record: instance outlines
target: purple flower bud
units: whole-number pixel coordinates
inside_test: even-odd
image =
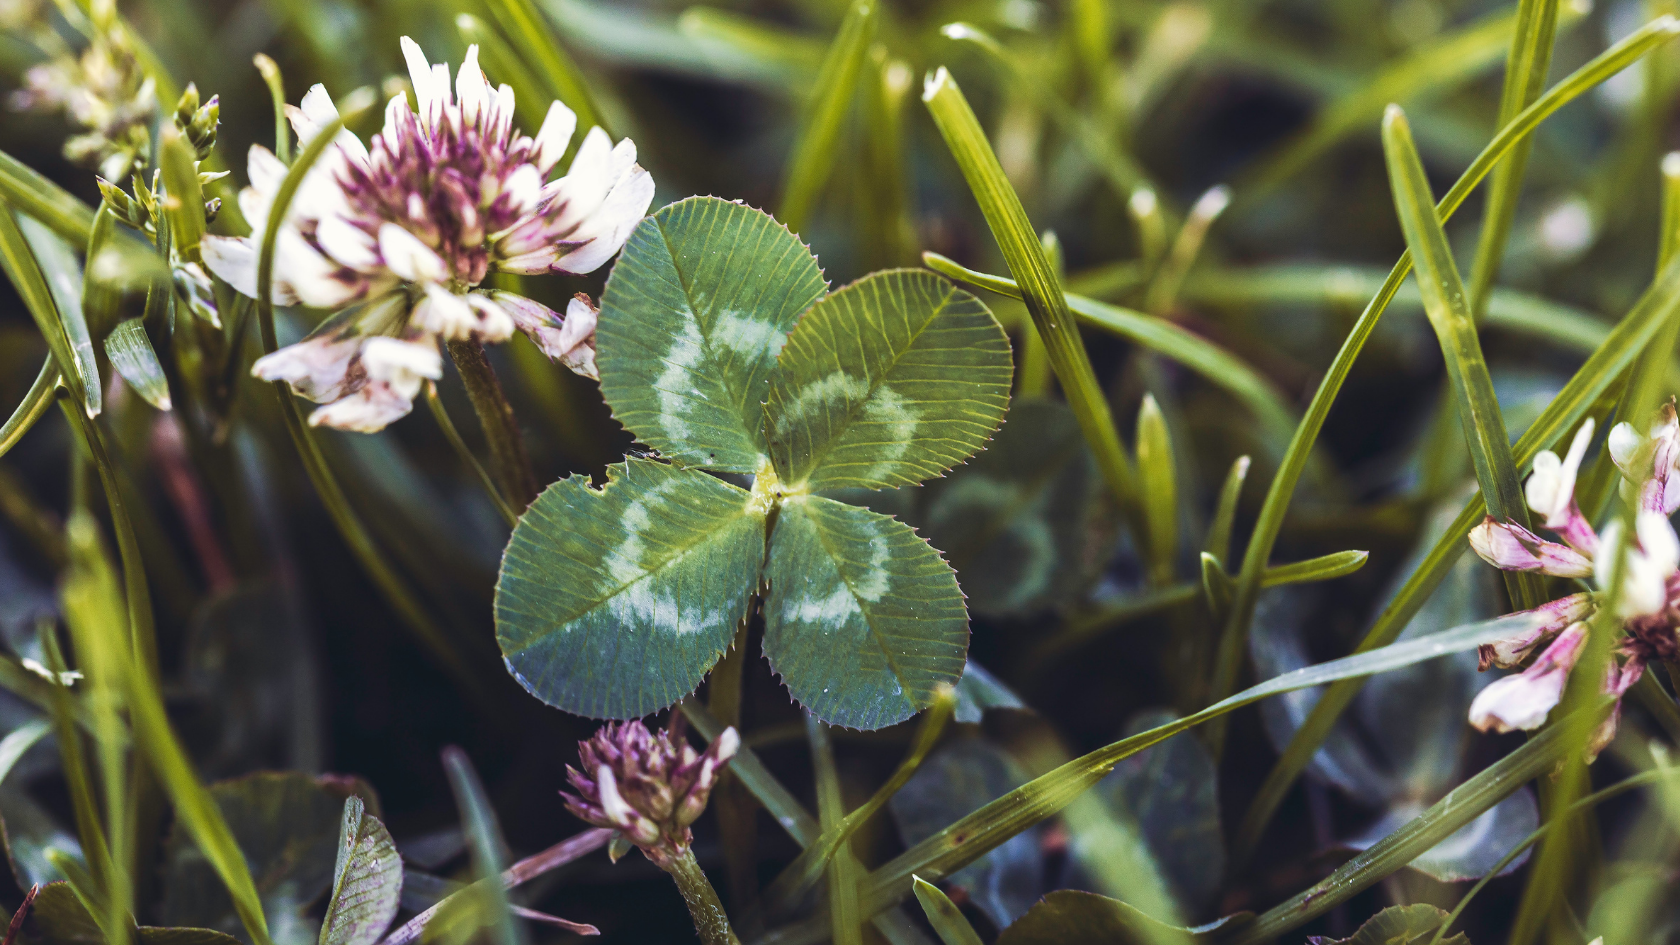
[[[739,737],[733,728],[727,729],[701,754],[684,739],[682,717],[673,715],[671,725],[655,735],[640,721],[607,724],[590,739],[579,744],[579,768],[568,767],[568,779],[577,794],[561,793],[567,807],[574,815],[594,825],[613,829],[643,850],[650,860],[662,865],[685,853],[692,842],[690,826],[704,809],[719,772],[739,748]]]

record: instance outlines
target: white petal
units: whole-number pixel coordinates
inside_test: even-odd
[[[556,100],[551,105],[535,138],[535,152],[533,160],[541,174],[545,176],[564,153],[576,128],[577,119],[575,113],[560,101]]]
[[[1625,473],[1634,472],[1629,468],[1634,462],[1644,439],[1630,423],[1624,421],[1614,426],[1608,437],[1608,447],[1614,462]]]
[[[276,248],[275,269],[278,279],[281,275],[302,304],[318,308],[336,308],[360,295],[365,287],[365,282],[348,274],[343,268],[316,250],[291,226],[281,228]]]
[[[1646,510],[1639,513],[1636,518],[1636,530],[1642,551],[1655,568],[1666,574],[1671,573],[1680,565],[1680,539],[1666,516],[1656,511]]]
[[[300,146],[306,146],[323,127],[335,121],[339,116],[330,95],[322,84],[316,83],[304,96],[299,107],[287,106],[286,113],[297,136]]]
[[[1557,504],[1561,481],[1562,462],[1556,453],[1546,449],[1534,456],[1532,473],[1524,486],[1525,495],[1530,508],[1534,511],[1550,516]]]
[[[287,382],[297,394],[319,403],[329,402],[343,397],[352,382],[348,374],[351,363],[363,345],[359,339],[326,335],[310,338],[282,348],[257,360],[252,367],[252,376],[263,380]]]
[[[440,256],[418,238],[402,227],[392,223],[384,223],[378,231],[378,241],[379,251],[387,268],[405,281],[424,284],[444,281],[449,275],[447,267]]]
[[[417,305],[411,318],[411,324],[420,329],[440,336],[446,340],[466,340],[473,337],[479,326],[478,318],[472,307],[465,298],[435,284],[426,286],[426,297]]]
[[[557,223],[561,227],[575,226],[578,221],[588,216],[603,201],[613,182],[608,175],[611,156],[611,142],[605,131],[597,126],[587,133],[565,177],[556,182],[556,200],[564,201],[566,205]]]
[[[400,44],[409,73],[416,99],[416,112],[424,122],[439,98],[439,91],[433,87],[432,68],[419,46],[406,35],[400,38]]]
[[[652,176],[637,166],[629,178],[615,188],[593,217],[583,222],[573,234],[574,239],[588,237],[592,241],[555,263],[554,269],[580,274],[591,272],[600,267],[620,249],[644,216],[653,199],[655,187]]]
[[[355,432],[371,433],[378,431],[411,412],[413,398],[403,396],[386,383],[370,383],[348,396],[316,410],[310,416],[308,421],[311,426],[323,426]]]
[[[481,293],[472,293],[466,296],[467,301],[477,314],[478,324],[475,333],[479,340],[493,343],[507,340],[512,334],[515,328],[514,319],[508,311]]]
[[[442,360],[435,341],[412,341],[386,336],[367,338],[362,347],[362,364],[370,379],[391,384],[394,389],[412,398],[418,391],[423,379],[438,379],[442,377]]]
[[[278,189],[288,171],[288,167],[266,148],[260,145],[253,145],[248,153],[247,172],[250,186],[259,192],[271,198]]]
[[[376,272],[380,265],[380,256],[376,249],[375,240],[362,229],[351,224],[343,216],[332,214],[321,219],[316,231],[316,238],[325,252],[339,263],[362,272]]]
[[[515,93],[509,84],[504,83],[498,86],[492,110],[492,121],[487,130],[494,138],[504,140],[510,131],[515,107]]]
[[[463,122],[469,125],[476,123],[490,103],[490,87],[478,61],[478,46],[474,44],[469,46],[465,57],[457,73],[456,86]]]
[[[1479,729],[1505,732],[1538,728],[1559,700],[1567,677],[1565,673],[1552,672],[1532,678],[1525,673],[1499,679],[1484,688],[1473,700],[1469,713],[1469,721]]]
[[[252,239],[206,235],[202,239],[200,247],[204,263],[210,271],[240,293],[248,297],[255,298],[257,294],[257,255],[255,245]]]
[[[537,274],[550,271],[559,258],[559,251],[556,247],[551,246],[538,249],[531,252],[500,260],[496,264],[496,268],[501,271],[520,274]]]
[[[531,164],[522,164],[503,181],[502,189],[509,196],[512,212],[516,215],[523,215],[535,209],[541,198],[543,187],[542,177],[538,168]]]

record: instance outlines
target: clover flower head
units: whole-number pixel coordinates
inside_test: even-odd
[[[1624,635],[1605,671],[1602,690],[1614,698],[1614,709],[1593,734],[1588,747],[1589,760],[1615,737],[1622,695],[1641,677],[1646,663],[1680,654],[1680,541],[1667,517],[1680,505],[1680,425],[1671,402],[1647,434],[1641,434],[1629,423],[1618,424],[1608,436],[1608,449],[1625,480],[1622,494],[1635,508],[1633,535],[1626,539],[1617,594],[1608,595],[1617,567],[1614,557],[1599,551],[1624,545],[1620,521],[1612,522],[1600,537],[1580,510],[1573,495],[1579,469],[1592,436],[1593,423],[1585,421],[1564,458],[1548,451],[1538,454],[1524,491],[1529,505],[1562,542],[1549,541],[1516,523],[1488,519],[1471,531],[1470,542],[1477,554],[1500,569],[1536,571],[1558,577],[1593,579],[1597,591],[1573,594],[1527,612],[1535,618],[1522,632],[1480,648],[1480,668],[1516,668],[1545,646],[1525,671],[1490,683],[1473,701],[1469,719],[1478,729],[1500,731],[1538,728],[1560,699],[1569,674],[1581,652],[1594,616],[1607,596],[1616,597],[1615,617]]]
[[[703,811],[720,772],[740,747],[735,729],[725,729],[704,752],[696,752],[685,738],[681,716],[673,715],[670,726],[654,734],[639,720],[608,724],[579,746],[579,768],[568,767],[568,778],[577,794],[561,792],[567,809],[592,825],[613,829],[662,867],[686,853],[693,840],[690,826]]]
[[[479,287],[491,273],[592,273],[618,252],[653,200],[654,180],[636,162],[635,144],[627,138],[615,144],[598,126],[585,134],[565,175],[548,179],[573,137],[577,116],[555,101],[534,138],[514,129],[514,92],[506,85],[492,87],[479,67],[477,47],[470,47],[452,83],[447,65],[431,63],[406,36],[402,41],[416,102],[401,94],[389,101],[382,130],[366,144],[346,129],[339,131],[318,162],[306,172],[275,238],[274,301],[336,310],[362,301],[382,316],[378,324],[355,324],[356,336],[382,334],[420,343],[455,341],[498,342],[523,329],[549,356],[582,375],[593,376],[594,306],[573,304],[564,318],[531,299]],[[251,238],[206,237],[203,251],[207,267],[243,294],[255,297],[259,241],[287,167],[268,150],[256,145],[248,157],[249,186],[239,195],[241,209],[258,236]],[[339,117],[335,104],[319,84],[286,113],[304,145]],[[393,410],[333,409],[330,402],[311,421],[361,430]],[[345,385],[318,382],[310,389],[322,391]],[[330,362],[318,356],[304,359],[317,367]],[[392,396],[413,385],[392,385]]]

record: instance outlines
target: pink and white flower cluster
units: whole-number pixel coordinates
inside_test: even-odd
[[[1530,507],[1562,542],[1549,541],[1514,523],[1500,523],[1489,517],[1470,533],[1471,546],[1483,559],[1504,570],[1536,571],[1553,576],[1593,580],[1597,590],[1562,597],[1530,612],[1541,618],[1533,630],[1481,647],[1481,669],[1518,667],[1539,649],[1539,654],[1523,672],[1497,680],[1482,690],[1470,706],[1470,721],[1483,731],[1531,730],[1540,726],[1561,698],[1568,676],[1584,649],[1592,619],[1604,601],[1615,563],[1606,550],[1621,545],[1620,522],[1613,522],[1601,537],[1579,509],[1574,496],[1577,476],[1595,427],[1590,419],[1582,424],[1564,458],[1548,450],[1537,455],[1524,491]],[[1648,663],[1680,655],[1680,541],[1668,518],[1680,505],[1680,425],[1672,403],[1663,407],[1657,423],[1644,435],[1624,421],[1613,428],[1607,441],[1611,457],[1623,475],[1622,495],[1636,507],[1634,534],[1627,539],[1615,615],[1624,634],[1605,672],[1601,690],[1617,700],[1610,715],[1593,734],[1588,753],[1594,757],[1615,737],[1622,695],[1640,679]]]
[[[574,136],[576,115],[555,101],[534,138],[513,129],[514,95],[510,86],[492,87],[477,63],[477,46],[469,48],[452,86],[447,65],[429,63],[417,45],[405,36],[401,41],[418,107],[399,94],[387,105],[383,129],[366,145],[351,132],[342,130],[301,182],[276,238],[273,301],[329,309],[359,308],[311,337],[258,360],[252,373],[263,379],[288,381],[298,394],[327,405],[313,412],[309,422],[358,431],[375,431],[408,413],[424,379],[441,377],[438,341],[499,342],[521,329],[550,357],[592,378],[595,309],[585,296],[572,300],[565,317],[524,296],[479,288],[490,273],[592,273],[620,249],[653,200],[654,184],[628,138],[614,144],[599,126],[586,133],[565,176],[547,179]],[[255,298],[260,238],[287,167],[269,150],[255,145],[248,156],[250,184],[239,196],[240,208],[258,236],[247,238],[206,237],[202,248],[206,266],[237,290]],[[339,117],[330,95],[318,84],[287,114],[302,146]]]
[[[579,763],[582,770],[568,766],[568,778],[577,794],[560,793],[570,812],[591,824],[616,830],[661,868],[685,854],[692,842],[691,824],[702,814],[720,772],[739,749],[739,738],[734,728],[727,728],[700,754],[686,740],[682,716],[674,712],[667,728],[655,735],[639,720],[607,724],[590,739],[579,743]]]

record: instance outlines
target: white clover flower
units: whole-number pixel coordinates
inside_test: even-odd
[[[1593,577],[1598,590],[1560,598],[1526,613],[1538,618],[1522,632],[1480,648],[1480,669],[1516,667],[1556,633],[1557,637],[1526,671],[1492,682],[1473,700],[1469,720],[1481,730],[1507,731],[1539,727],[1558,701],[1596,611],[1612,589],[1616,590],[1617,658],[1607,663],[1602,690],[1616,701],[1613,710],[1592,734],[1587,751],[1590,760],[1615,737],[1622,695],[1640,678],[1647,663],[1680,657],[1680,541],[1668,517],[1680,503],[1680,425],[1671,402],[1646,436],[1627,423],[1617,424],[1608,437],[1608,451],[1625,478],[1623,496],[1635,508],[1634,535],[1626,544],[1618,588],[1611,587],[1616,558],[1600,550],[1622,545],[1621,521],[1611,522],[1601,539],[1581,512],[1573,496],[1579,469],[1592,435],[1592,420],[1584,422],[1564,459],[1549,451],[1538,454],[1524,492],[1531,509],[1546,516],[1544,525],[1563,539],[1562,543],[1548,541],[1517,524],[1488,518],[1468,536],[1475,552],[1501,569],[1535,571],[1559,577]]]
[[[636,163],[635,144],[627,138],[614,145],[598,126],[587,132],[565,176],[547,180],[576,131],[576,116],[555,101],[534,138],[513,129],[514,93],[506,84],[493,89],[477,64],[477,46],[470,47],[451,87],[447,65],[429,63],[414,42],[401,39],[417,104],[400,94],[388,103],[383,130],[368,144],[344,130],[305,175],[276,237],[273,292],[276,303],[335,309],[364,300],[380,324],[358,318],[333,338],[313,339],[310,352],[277,352],[257,362],[256,376],[286,380],[302,395],[317,400],[334,391],[358,402],[316,410],[310,421],[348,429],[375,430],[408,411],[395,408],[395,399],[416,395],[424,370],[366,384],[329,375],[340,366],[367,365],[371,335],[401,338],[405,344],[435,345],[438,340],[496,342],[524,329],[545,353],[575,371],[593,377],[593,306],[574,303],[565,318],[521,296],[478,288],[491,272],[584,274],[599,268],[619,250],[654,198],[653,178]],[[270,151],[256,145],[248,158],[251,185],[240,194],[240,207],[258,235],[251,238],[206,237],[202,254],[209,269],[245,295],[255,297],[258,244],[286,168]],[[327,91],[317,84],[287,116],[304,144],[339,116]],[[352,342],[362,361],[327,353]]]

